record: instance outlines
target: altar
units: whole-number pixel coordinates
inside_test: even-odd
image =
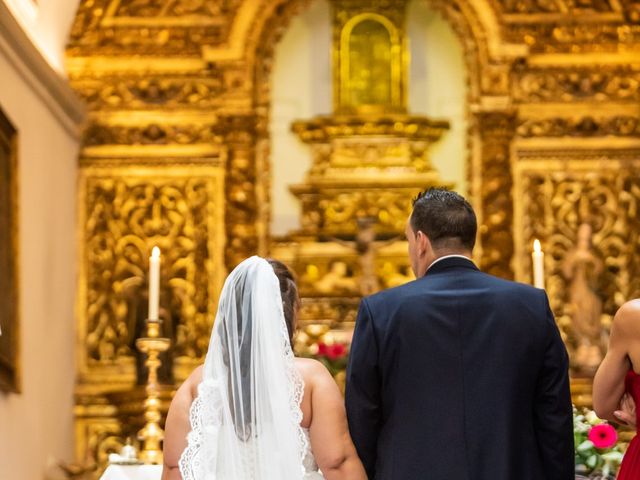
[[[99,479],[102,480],[160,480],[162,473],[162,465],[120,465],[110,464]]]

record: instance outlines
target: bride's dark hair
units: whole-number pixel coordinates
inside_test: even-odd
[[[285,320],[289,336],[290,343],[293,349],[293,337],[295,330],[295,323],[297,311],[300,303],[298,289],[292,272],[283,262],[268,257],[267,261],[273,269],[275,274],[279,281],[281,295]]]

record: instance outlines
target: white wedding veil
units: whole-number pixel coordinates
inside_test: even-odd
[[[226,280],[221,295],[197,396],[190,409],[191,431],[188,436],[188,445],[180,458],[179,465],[183,480],[300,480],[304,474],[303,460],[307,447],[307,439],[300,425],[302,414],[300,406],[304,388],[303,380],[295,368],[293,354],[285,321],[279,281],[271,265],[264,259],[254,256],[244,261],[233,270]]]

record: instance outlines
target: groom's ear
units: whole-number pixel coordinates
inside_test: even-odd
[[[419,256],[423,256],[428,253],[431,249],[431,243],[427,235],[423,231],[418,230],[416,236],[416,241],[417,251]]]

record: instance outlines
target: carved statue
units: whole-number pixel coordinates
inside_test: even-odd
[[[396,241],[400,237],[395,237],[389,240],[383,241],[376,241],[376,233],[374,227],[375,223],[375,219],[368,217],[357,218],[358,230],[355,241],[345,241],[338,239],[333,239],[337,242],[353,249],[358,253],[360,268],[360,275],[359,280],[361,296],[367,296],[380,291],[380,285],[376,271],[375,261],[377,253],[381,248]]]
[[[562,265],[562,271],[565,278],[570,282],[568,290],[569,294],[568,302],[572,321],[572,331],[575,338],[576,346],[572,363],[580,370],[593,373],[602,360],[603,355],[602,328],[601,318],[603,302],[596,292],[597,282],[604,269],[604,264],[594,253],[592,247],[592,227],[588,224],[584,223],[579,226],[576,247],[568,253]]]
[[[358,283],[356,279],[349,276],[348,271],[347,264],[341,261],[334,261],[331,265],[328,273],[314,283],[314,288],[317,292],[325,294],[340,293],[351,293],[358,292]]]
[[[360,287],[361,294],[364,296],[370,295],[380,290],[380,286],[378,280],[375,270],[375,259],[378,248],[389,242],[375,242],[376,234],[374,230],[374,222],[370,219],[367,218],[358,220],[359,231],[356,237],[355,246],[359,256],[361,270]]]

